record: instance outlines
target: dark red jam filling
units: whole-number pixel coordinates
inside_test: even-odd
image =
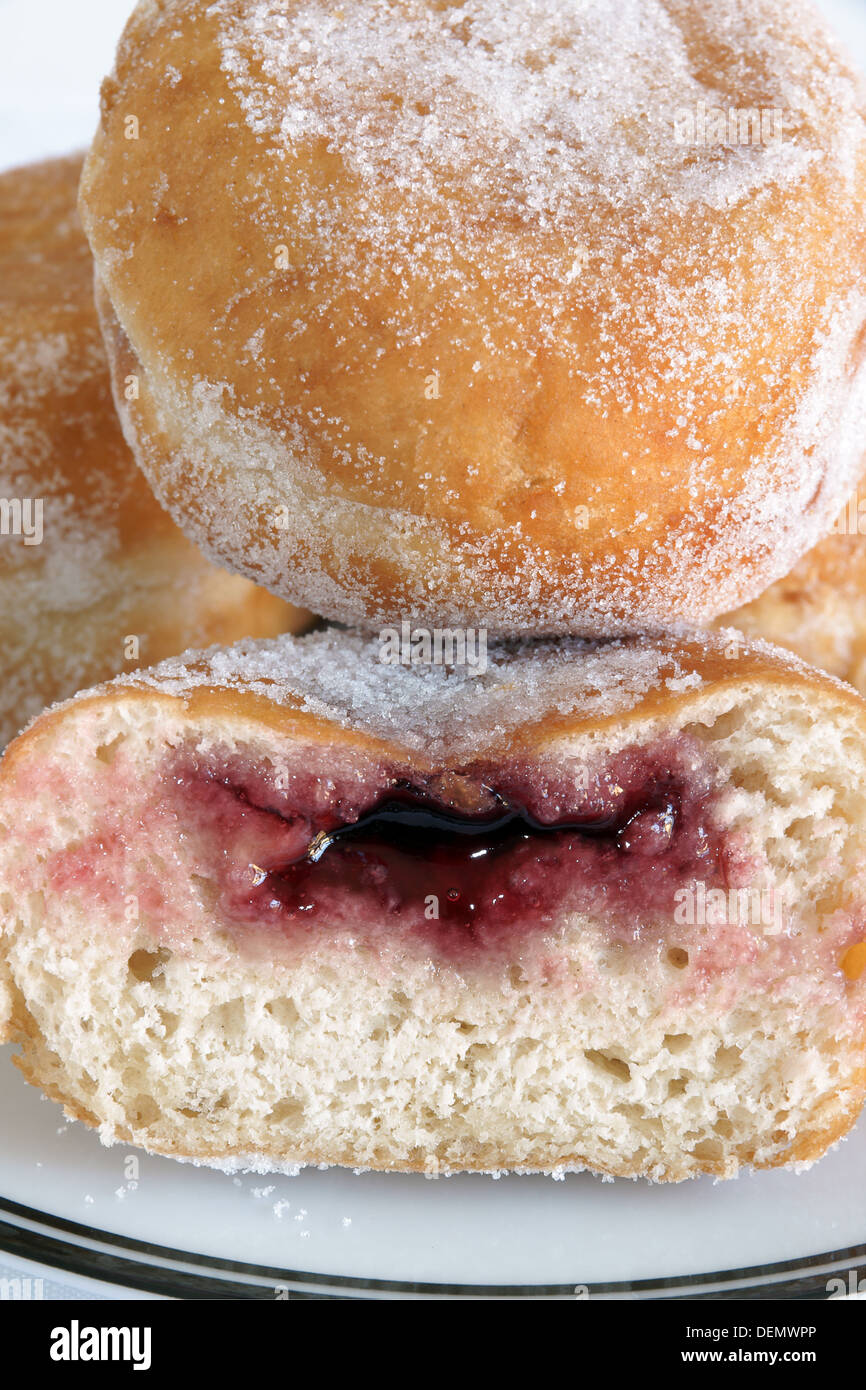
[[[416,779],[382,768],[335,777],[294,775],[281,790],[265,774],[188,758],[173,774],[183,808],[211,838],[221,870],[221,903],[230,920],[243,924],[273,925],[286,932],[338,927],[360,931],[391,926],[422,932],[443,947],[459,939],[487,941],[504,929],[531,929],[551,923],[564,909],[597,911],[627,933],[673,910],[676,890],[698,879],[711,886],[728,882],[738,849],[716,822],[717,780],[701,744],[683,736],[650,747],[625,750],[591,773],[515,762],[492,769],[478,766],[433,778]]]

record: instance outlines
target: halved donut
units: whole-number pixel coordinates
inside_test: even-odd
[[[593,1170],[666,1179],[812,1161],[851,1126],[863,1098],[866,1030],[866,885],[862,829],[866,815],[866,706],[855,692],[767,646],[746,647],[738,634],[491,648],[486,669],[385,664],[378,642],[331,631],[212,651],[114,682],[47,713],[10,747],[0,769],[0,1016],[28,1078],[110,1139],[208,1163],[276,1168],[309,1162],[402,1170]]]

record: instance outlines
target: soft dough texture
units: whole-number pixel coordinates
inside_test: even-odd
[[[834,524],[834,531],[810,551],[791,571],[752,603],[719,619],[717,625],[739,627],[748,637],[760,637],[790,649],[810,663],[854,685],[862,694],[866,694],[866,491],[861,480],[860,490],[851,498]]]
[[[378,643],[327,631],[189,656],[115,682],[46,713],[9,748],[0,768],[0,1032],[20,1043],[23,1074],[110,1140],[219,1165],[273,1169],[308,1162],[418,1171],[591,1169],[664,1179],[812,1161],[852,1125],[863,1099],[866,1019],[866,888],[862,832],[866,807],[866,705],[854,691],[766,645],[745,648],[733,633],[587,646],[578,642],[492,650],[488,669],[385,666]],[[547,828],[496,857],[470,929],[444,891],[436,920],[424,910],[456,871],[430,844],[401,883],[388,856],[364,843],[359,820],[408,785],[451,814],[490,816],[492,802],[524,805]],[[312,867],[299,857],[323,829],[337,836]],[[585,829],[565,841],[557,827],[580,805]]]
[[[538,0],[518,5],[500,0],[358,0],[340,9],[316,0],[146,0],[132,16],[102,95],[102,120],[83,175],[81,208],[101,279],[100,299],[116,387],[131,373],[141,382],[137,401],[118,400],[127,436],[162,501],[208,553],[289,598],[342,621],[375,625],[395,619],[486,625],[491,632],[613,634],[711,618],[756,596],[823,535],[855,483],[864,434],[864,131],[860,92],[811,7],[793,0],[723,0],[708,7],[677,0]],[[681,143],[704,109],[746,112],[728,145]]]
[[[209,563],[159,506],[124,442],[111,397],[108,369],[93,301],[93,265],[75,208],[82,157],[71,156],[0,175],[0,645],[4,656],[0,694],[0,747],[46,705],[118,672],[157,661],[191,646],[299,630],[311,618],[250,583]]]

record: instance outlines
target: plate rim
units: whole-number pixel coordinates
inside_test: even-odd
[[[0,1251],[71,1273],[175,1298],[294,1298],[337,1299],[364,1297],[423,1299],[532,1299],[582,1301],[586,1299],[778,1299],[782,1297],[828,1299],[827,1279],[841,1270],[866,1274],[866,1243],[798,1258],[699,1274],[634,1280],[540,1284],[467,1284],[378,1278],[322,1273],[220,1258],[121,1235],[17,1203],[0,1195]]]

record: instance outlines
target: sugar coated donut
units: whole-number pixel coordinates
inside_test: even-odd
[[[736,632],[588,644],[572,638],[535,646],[491,644],[473,664],[400,663],[379,640],[333,630],[195,654],[118,680],[44,714],[10,746],[0,768],[0,1035],[21,1043],[24,1074],[105,1138],[226,1167],[274,1169],[308,1162],[419,1171],[580,1169],[670,1179],[812,1161],[851,1126],[863,1100],[866,1029],[866,703],[851,689],[765,644],[748,647]]]
[[[98,269],[115,384],[134,378],[138,399],[121,401],[128,436],[160,499],[209,554],[288,598],[341,621],[378,626],[402,614],[429,623],[482,624],[492,632],[615,634],[682,620],[704,622],[757,596],[824,534],[857,480],[863,438],[866,341],[866,146],[861,91],[811,7],[796,0],[583,0],[357,0],[340,8],[321,0],[148,0],[134,12],[103,90],[101,123],[84,173],[81,208]]]
[[[862,484],[837,517],[831,534],[823,539],[787,574],[753,602],[717,620],[720,626],[735,626],[749,636],[763,638],[794,651],[810,663],[854,685],[862,694],[866,695],[866,487]]]
[[[124,442],[112,401],[105,353],[93,302],[93,266],[75,207],[82,157],[74,156],[7,172],[0,177],[0,643],[4,656],[0,697],[0,747],[48,703],[112,675],[201,644],[298,629],[309,617],[242,579],[210,564],[176,527],[157,502]]]

